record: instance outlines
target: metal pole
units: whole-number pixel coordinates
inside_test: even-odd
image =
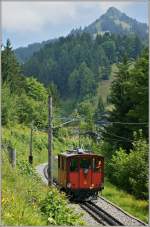
[[[53,136],[52,127],[53,129],[52,124],[52,96],[51,98],[49,94],[48,99],[48,186],[51,186],[53,182],[52,173],[52,142],[53,138],[52,138]]]
[[[33,162],[32,149],[32,140],[33,128],[31,124],[31,128],[30,139],[30,143],[29,147],[30,145],[29,149],[30,153],[29,151],[29,163],[32,164]]]

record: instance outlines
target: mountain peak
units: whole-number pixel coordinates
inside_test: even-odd
[[[116,34],[123,35],[136,34],[139,38],[148,40],[147,39],[148,37],[148,28],[147,24],[141,23],[132,18],[128,16],[123,12],[114,7],[110,7],[106,12],[106,13],[101,16],[95,21],[85,28],[83,31],[87,32],[95,36],[98,34],[102,34],[102,35],[106,32],[114,33]]]
[[[120,13],[122,12],[117,9],[118,8],[113,7],[111,7],[107,10],[106,14],[107,12],[108,14],[111,13]]]
[[[117,17],[121,17],[123,13],[121,11],[114,7],[110,7],[104,15],[107,16],[112,16],[115,17],[113,16]]]

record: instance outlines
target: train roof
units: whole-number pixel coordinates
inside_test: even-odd
[[[62,153],[59,154],[59,155],[67,157],[80,156],[87,156],[88,155],[89,156],[102,157],[104,156],[96,154],[91,151],[86,151],[88,150],[85,151],[81,149],[78,149],[74,150],[67,150],[66,152]]]

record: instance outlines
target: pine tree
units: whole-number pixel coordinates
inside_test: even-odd
[[[118,65],[118,71],[115,79],[112,84],[111,91],[111,95],[109,99],[111,104],[113,104],[113,109],[110,113],[109,119],[108,117],[109,122],[120,122],[121,124],[110,123],[110,124],[106,129],[106,133],[104,133],[105,138],[112,144],[117,148],[120,146],[124,148],[128,151],[132,148],[133,132],[142,129],[144,135],[148,139],[148,65],[149,67],[148,58],[148,50],[145,50],[143,54],[138,58],[136,62],[130,66],[130,62],[127,61],[127,58],[124,59],[124,62]],[[136,124],[125,124],[126,123],[134,123]]]
[[[26,80],[22,77],[21,76],[21,68],[18,62],[12,49],[12,47],[9,39],[8,38],[6,45],[5,47],[4,45],[4,50],[2,50],[2,60],[1,58],[2,64],[2,84],[8,84],[11,92],[19,92],[19,91],[24,85],[24,80]]]
[[[114,80],[112,83],[111,89],[111,93],[109,98],[109,102],[114,105],[113,106],[113,110],[109,113],[108,121],[113,122],[126,122],[130,121],[130,119],[127,115],[129,111],[133,104],[133,103],[128,94],[127,85],[129,83],[129,79],[130,75],[129,74],[129,70],[130,62],[128,62],[126,57],[125,56],[123,63],[118,64],[118,71]],[[126,125],[116,124],[113,124],[113,123],[106,127],[106,132],[104,135],[107,140],[117,148],[120,146],[124,148],[129,149],[131,145],[132,135],[132,129]]]

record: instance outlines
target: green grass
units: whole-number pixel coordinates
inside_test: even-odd
[[[102,80],[99,84],[97,91],[97,96],[102,98],[103,102],[106,103],[107,97],[110,93],[110,90],[111,84],[114,78],[115,74],[115,73],[117,70],[117,68],[115,64],[113,64],[111,70],[111,72],[109,80]]]
[[[47,221],[44,217],[40,211],[39,207],[39,203],[41,199],[45,195],[47,191],[47,187],[46,187],[39,181],[32,176],[28,176],[20,174],[19,168],[13,169],[12,168],[8,162],[6,153],[5,155],[4,153],[2,157],[3,162],[2,169],[2,220],[2,224],[7,225],[17,225],[15,226],[24,225],[46,225]]]
[[[2,128],[2,143],[3,147],[2,154],[2,225],[31,226],[42,226],[50,224],[57,224],[62,223],[68,225],[80,225],[84,224],[80,216],[68,207],[68,203],[67,199],[56,190],[49,189],[40,179],[35,172],[34,167],[43,162],[47,162],[47,133],[35,131],[33,134],[33,169],[28,162],[29,149],[30,133],[30,129],[24,126],[20,125],[14,125],[13,130],[10,128]],[[10,164],[8,158],[7,144],[11,144],[16,150],[17,163],[16,168],[12,168]],[[55,138],[54,143],[54,154],[59,153],[67,144],[69,138],[66,138],[66,145],[63,145],[59,140]],[[47,198],[49,192],[52,192],[53,203],[48,203],[48,200],[44,199]],[[44,200],[44,206],[48,208],[50,212],[42,213],[41,208]],[[59,214],[59,219],[55,220],[56,218],[56,213]],[[67,215],[62,212],[64,210],[68,210]],[[47,200],[47,205],[45,202]]]
[[[148,223],[148,201],[144,200],[141,200],[137,199],[133,196],[127,193],[122,190],[119,189],[115,186],[110,183],[111,182],[106,181],[105,183],[105,187],[102,193],[103,196],[120,207],[124,210],[131,214],[132,215],[147,223]]]

